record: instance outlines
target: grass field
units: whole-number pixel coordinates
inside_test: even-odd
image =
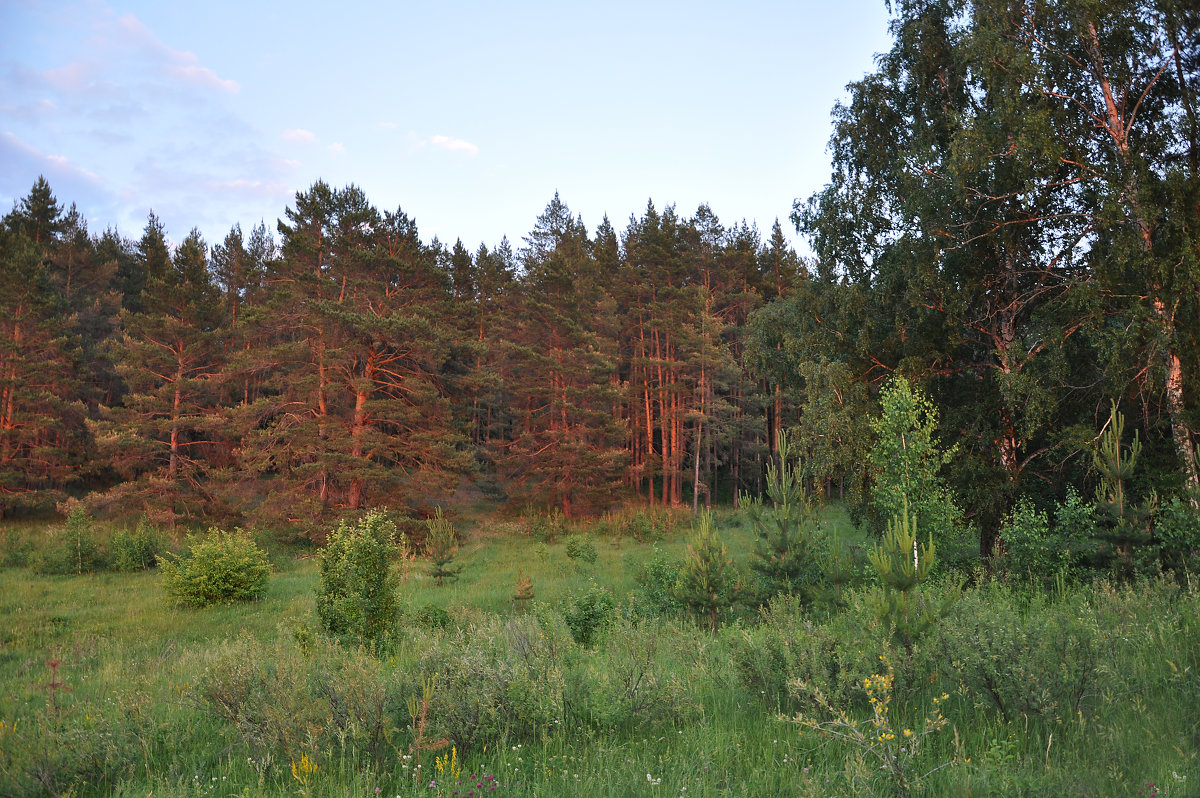
[[[686,517],[654,543],[616,536],[615,522],[573,533],[597,551],[594,566],[566,557],[566,542],[537,543],[518,524],[479,515],[463,519],[462,575],[456,583],[436,587],[416,562],[401,588],[402,619],[395,640],[372,651],[323,639],[315,620],[316,560],[277,549],[267,594],[256,603],[188,611],[167,604],[157,572],[42,577],[23,567],[0,572],[0,795],[571,795],[604,796],[949,795],[1200,796],[1200,597],[1163,579],[1123,588],[1102,584],[1064,586],[1049,597],[980,579],[909,652],[891,643],[870,606],[871,586],[858,588],[839,612],[811,611],[781,599],[762,611],[744,607],[714,635],[686,616],[645,612],[634,576],[647,560],[682,557],[688,532]],[[594,648],[574,642],[563,613],[594,584],[612,590],[617,606]],[[753,533],[740,517],[725,512],[719,527],[730,552],[745,561]],[[532,577],[535,597],[524,613],[511,601],[518,569]],[[833,510],[829,520],[852,534],[844,514]],[[444,626],[429,605],[448,611]]]

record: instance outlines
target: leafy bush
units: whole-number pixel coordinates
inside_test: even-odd
[[[133,531],[122,529],[115,533],[110,542],[110,551],[114,571],[129,572],[152,569],[157,565],[158,559],[167,549],[163,536],[143,518],[139,522]]]
[[[1186,573],[1196,568],[1196,559],[1200,554],[1200,513],[1189,504],[1177,498],[1160,507],[1155,520],[1154,531],[1159,543],[1164,567]]]
[[[937,639],[941,662],[948,664],[951,681],[962,686],[978,707],[998,711],[1006,721],[1026,715],[1060,721],[1075,716],[1087,696],[1094,696],[1099,681],[1102,639],[1095,612],[1084,601],[1070,600],[1052,604],[1042,597],[1025,610],[1011,591],[995,586],[972,591],[949,620],[941,625]]]
[[[1000,540],[1004,548],[1002,559],[1009,572],[1039,582],[1052,578],[1068,565],[1070,555],[1051,532],[1048,518],[1045,512],[1038,510],[1026,499],[1022,499],[1005,520],[1000,531]]]
[[[0,528],[0,567],[25,567],[33,560],[34,550],[33,542],[11,528]]]
[[[272,648],[249,638],[223,644],[213,652],[197,689],[200,698],[217,715],[236,730],[247,750],[268,763],[272,756],[297,758],[301,753],[327,755],[335,750],[366,752],[377,767],[389,749],[388,740],[394,721],[391,711],[400,698],[387,670],[379,660],[357,648],[343,648],[333,641],[318,639],[314,650],[307,652],[283,645],[282,640]]]
[[[904,505],[915,521],[922,537],[932,534],[943,565],[959,567],[965,565],[970,554],[970,546],[962,512],[940,472],[955,457],[957,446],[944,448],[937,442],[938,414],[936,407],[920,388],[911,384],[905,377],[898,376],[886,385],[880,395],[882,414],[869,422],[877,438],[871,452],[871,463],[875,477],[871,501],[882,524],[901,514]]]
[[[539,543],[552,544],[565,535],[567,530],[566,520],[561,510],[553,507],[548,513],[536,513],[532,512],[527,515],[525,521],[525,530],[527,534]]]
[[[586,648],[590,648],[596,643],[601,632],[613,620],[616,601],[611,591],[598,586],[593,582],[585,591],[573,593],[566,599],[562,608],[563,617],[575,642]]]
[[[426,736],[443,738],[455,744],[460,752],[499,740],[544,740],[562,717],[563,679],[556,637],[533,615],[524,615],[501,621],[493,616],[456,633],[419,639],[420,658],[413,676],[435,677],[428,716],[431,727]],[[416,695],[418,682],[414,682],[409,695]]]
[[[188,536],[189,551],[185,556],[175,557],[166,554],[159,564],[164,576],[164,587],[168,596],[180,604],[195,608],[257,599],[264,592],[270,571],[270,566],[265,552],[242,530],[227,532],[214,528],[205,536]]]
[[[635,593],[635,607],[641,614],[666,614],[680,611],[684,607],[674,594],[674,587],[679,578],[681,566],[680,562],[669,557],[659,546],[655,544],[649,557],[641,559],[634,577],[636,584]]]
[[[49,546],[35,562],[35,571],[44,574],[77,574],[90,573],[100,569],[104,566],[103,553],[96,538],[93,519],[83,507],[76,504],[69,510],[65,525],[52,531],[52,538]]]
[[[440,606],[431,603],[425,605],[418,609],[414,616],[414,620],[417,625],[424,628],[431,629],[444,628],[449,626],[451,620],[448,612]]]
[[[595,731],[609,732],[620,729],[629,732],[665,724],[682,724],[697,721],[700,711],[695,684],[687,679],[688,669],[680,663],[665,661],[672,643],[682,643],[689,663],[695,661],[695,648],[686,631],[664,621],[617,619],[607,646],[595,654],[590,663],[568,661],[564,678],[563,711],[571,723]]]
[[[330,536],[320,555],[320,583],[317,595],[317,613],[323,627],[332,634],[362,640],[375,640],[386,637],[394,630],[397,610],[397,576],[392,572],[390,560],[395,551],[396,526],[383,512],[371,511],[353,526],[343,521]]]
[[[572,538],[566,543],[565,553],[568,558],[575,561],[592,565],[597,561],[598,554],[594,546],[586,540],[578,538]]]

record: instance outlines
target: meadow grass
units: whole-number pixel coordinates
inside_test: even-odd
[[[690,528],[683,520],[660,540],[640,542],[619,535],[616,520],[569,530],[597,550],[594,565],[569,559],[564,541],[539,545],[515,523],[472,518],[458,557],[464,568],[459,581],[436,587],[418,561],[401,587],[403,614],[397,638],[370,651],[322,638],[315,620],[316,560],[275,551],[276,570],[258,602],[188,611],[166,603],[158,573],[40,576],[23,567],[0,570],[0,795],[458,795],[733,796],[902,794],[905,788],[881,766],[881,753],[903,763],[905,734],[939,711],[948,723],[925,738],[909,774],[923,779],[913,795],[1200,795],[1200,597],[1163,579],[1120,588],[1104,583],[1068,586],[1050,597],[988,581],[968,589],[910,655],[890,642],[868,605],[869,586],[854,591],[836,614],[777,601],[765,612],[743,607],[714,636],[687,617],[650,617],[635,612],[636,573],[655,548],[672,558],[684,553]],[[617,597],[611,624],[590,650],[574,643],[559,607],[595,583]],[[893,667],[889,728],[899,739],[880,742],[862,681]],[[727,511],[720,516],[722,536],[737,560],[748,559],[754,531]],[[533,578],[535,598],[523,613],[512,606],[518,570]],[[423,682],[432,686],[421,746],[409,701],[419,707]],[[449,626],[420,626],[417,611],[430,604],[449,610]],[[840,711],[863,734],[857,743],[830,725]],[[843,512],[833,509],[829,521],[850,527]],[[832,711],[813,698],[819,688]]]

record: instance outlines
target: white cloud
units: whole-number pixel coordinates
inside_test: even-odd
[[[341,142],[336,142],[329,145],[327,148],[330,153],[336,155],[340,155],[345,154],[346,150],[345,146]]]
[[[280,136],[285,140],[299,143],[312,144],[317,143],[318,138],[312,131],[297,128],[286,130]]]
[[[116,27],[116,43],[134,46],[159,63],[165,73],[183,82],[231,93],[240,92],[240,85],[235,81],[221,78],[211,69],[199,65],[197,56],[191,52],[174,50],[165,45],[154,33],[132,14],[128,14],[118,19]]]
[[[194,63],[178,63],[168,67],[168,73],[179,77],[185,81],[233,93],[241,91],[238,83],[232,80],[221,79],[214,71],[206,67],[201,67],[195,63],[195,57],[189,53],[181,54],[190,57]]]
[[[429,142],[432,146],[452,152],[460,152],[472,155],[477,154],[479,149],[477,145],[462,139],[458,139],[445,136],[440,134],[432,136]]]
[[[22,141],[10,131],[5,130],[0,138],[4,145],[26,162],[52,176],[56,175],[70,178],[81,179],[92,184],[99,185],[103,182],[99,175],[92,171],[76,164],[63,155],[48,155]]]

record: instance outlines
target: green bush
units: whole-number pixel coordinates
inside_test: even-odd
[[[110,542],[110,552],[114,571],[129,572],[152,569],[157,565],[158,558],[166,551],[166,545],[163,536],[143,518],[133,531],[122,529],[115,533]]]
[[[739,590],[741,579],[725,545],[717,535],[711,512],[703,512],[700,517],[696,531],[688,547],[687,556],[680,569],[679,576],[674,589],[675,597],[695,613],[706,620],[711,632],[716,632],[721,615],[732,606]]]
[[[655,544],[649,557],[641,560],[634,575],[636,586],[634,593],[636,609],[642,614],[669,614],[682,610],[683,605],[675,596],[674,587],[679,578],[682,563],[669,557],[659,546]]]
[[[104,567],[103,553],[96,537],[93,519],[82,506],[75,505],[69,511],[64,525],[53,530],[49,546],[35,562],[35,570],[42,574],[76,574],[91,573]]]
[[[397,611],[397,578],[391,569],[390,559],[395,551],[396,525],[381,512],[371,511],[356,524],[350,525],[343,521],[330,536],[320,555],[320,582],[317,595],[317,613],[323,627],[333,635],[363,640],[376,640],[389,636],[394,629]]]
[[[414,621],[418,626],[428,629],[435,629],[444,628],[450,625],[451,619],[449,613],[442,607],[438,605],[430,603],[424,605],[417,610],[414,616]]]
[[[594,565],[598,557],[597,551],[593,545],[586,540],[575,538],[571,538],[567,543],[565,549],[566,556],[572,560],[590,565]]]
[[[1187,573],[1195,569],[1200,552],[1200,513],[1189,504],[1177,498],[1161,507],[1155,519],[1154,532],[1160,546],[1160,551],[1164,567],[1175,571]]]
[[[563,678],[555,635],[548,631],[535,616],[525,614],[504,621],[492,616],[457,632],[418,638],[415,644],[421,653],[413,675],[434,680],[427,737],[447,739],[457,746],[460,757],[467,750],[499,741],[546,740],[562,717]],[[417,695],[419,681],[415,681],[408,694]]]
[[[977,708],[995,711],[1005,720],[1039,716],[1055,722],[1075,717],[1087,697],[1095,698],[1101,677],[1101,654],[1112,642],[1101,635],[1095,611],[1085,601],[1074,598],[1051,604],[1041,596],[1030,607],[1022,607],[1013,592],[994,585],[973,591],[940,629],[936,640],[941,662],[948,666],[947,676],[971,698]]]
[[[566,599],[562,608],[562,614],[575,642],[586,648],[592,647],[597,641],[601,632],[614,618],[616,602],[612,592],[592,582],[586,590],[573,593]]]
[[[167,595],[177,603],[194,608],[257,599],[264,592],[270,571],[267,555],[241,530],[226,532],[213,528],[204,536],[188,536],[189,551],[185,556],[175,557],[166,554],[160,563]]]
[[[1045,512],[1038,510],[1026,499],[1022,499],[1005,520],[1000,531],[1000,540],[1004,548],[1002,560],[1009,572],[1040,584],[1052,578],[1069,565],[1069,552],[1060,542],[1057,535],[1051,533],[1049,521]]]
[[[12,528],[0,528],[0,567],[10,568],[27,566],[34,560],[34,549],[33,542]]]

